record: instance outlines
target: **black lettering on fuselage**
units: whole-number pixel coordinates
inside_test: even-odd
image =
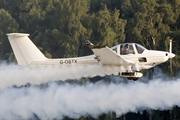
[[[77,63],[77,59],[76,60],[75,58],[74,63]]]
[[[65,63],[68,64],[68,60],[65,60]]]
[[[60,64],[70,64],[77,63],[77,59],[74,59],[70,60],[60,60]]]
[[[63,60],[60,60],[60,64],[63,64]]]

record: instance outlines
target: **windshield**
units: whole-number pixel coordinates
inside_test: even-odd
[[[138,44],[135,44],[136,48],[138,53],[141,54],[145,51],[143,50],[145,50],[147,49],[142,46]]]
[[[117,47],[116,47],[111,50],[115,51],[117,54]]]

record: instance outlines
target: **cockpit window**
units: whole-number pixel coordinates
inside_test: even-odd
[[[137,50],[139,54],[143,54],[141,53],[145,52],[143,51],[147,49],[142,46],[138,44],[135,44]]]
[[[117,47],[111,50],[115,51],[117,54]]]
[[[133,47],[134,46],[130,43],[125,43],[127,44],[122,44],[121,47],[120,52],[121,50],[121,55],[135,54]]]

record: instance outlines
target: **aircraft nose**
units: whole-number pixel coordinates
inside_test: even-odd
[[[171,53],[168,53],[168,57],[171,58],[175,57],[175,54]]]

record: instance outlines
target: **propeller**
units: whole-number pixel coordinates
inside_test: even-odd
[[[170,39],[170,42],[169,53],[172,53],[172,39]],[[170,70],[172,74],[172,58],[170,58]]]
[[[169,51],[168,56],[170,60],[170,71],[172,74],[172,58],[175,57],[175,54],[172,53],[172,39],[170,39]]]

